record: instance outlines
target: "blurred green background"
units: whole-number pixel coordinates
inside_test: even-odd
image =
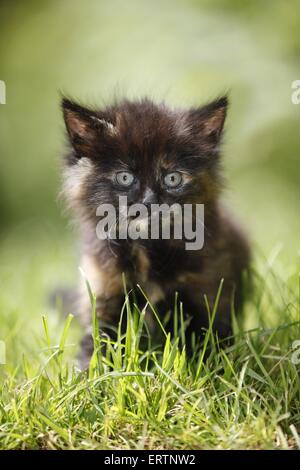
[[[7,83],[7,104],[0,106],[0,151],[1,159],[0,182],[0,311],[2,330],[11,335],[24,331],[31,319],[47,310],[46,294],[56,285],[71,283],[77,276],[77,243],[57,196],[60,185],[60,160],[64,147],[64,130],[59,104],[61,91],[88,104],[102,104],[117,96],[139,97],[146,95],[158,100],[164,99],[172,105],[198,105],[226,91],[230,92],[231,103],[224,149],[224,164],[228,181],[227,200],[243,221],[251,236],[257,253],[268,255],[281,247],[281,256],[288,267],[299,254],[300,140],[300,107],[291,103],[291,83],[300,77],[300,2],[296,0],[244,0],[162,0],[158,1],[132,0],[62,0],[0,1],[0,79]]]

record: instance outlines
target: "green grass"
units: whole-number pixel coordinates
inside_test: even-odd
[[[77,320],[70,315],[64,320],[56,309],[46,316],[34,309],[28,313],[31,323],[24,318],[20,309],[1,304],[1,336],[7,343],[7,366],[0,366],[1,382],[0,421],[0,449],[9,449],[248,449],[300,448],[300,390],[299,367],[291,363],[292,342],[300,338],[299,318],[300,306],[298,269],[288,272],[280,266],[278,251],[274,251],[268,260],[257,262],[254,274],[254,291],[247,303],[244,316],[240,319],[233,318],[235,336],[233,345],[223,350],[209,327],[201,346],[195,346],[192,357],[186,357],[183,318],[180,311],[173,312],[178,328],[177,338],[173,338],[158,324],[162,331],[162,344],[158,345],[151,340],[144,323],[145,311],[138,310],[130,292],[121,313],[127,320],[127,328],[125,336],[118,332],[118,339],[115,343],[99,337],[92,293],[91,302],[95,350],[88,373],[81,373],[76,366],[76,354],[80,336]],[[36,258],[43,264],[35,266],[34,256],[22,286],[33,289],[29,294],[34,295],[34,279],[40,288],[44,281],[48,286],[53,266],[53,253],[44,253],[42,240]],[[56,255],[63,265],[66,261],[63,247],[55,247]],[[221,293],[221,284],[211,316],[212,323],[218,308],[218,298]],[[106,344],[106,355],[102,356],[100,349],[103,340]],[[8,267],[1,267],[1,274],[8,273]],[[45,281],[41,277],[42,272],[48,272]],[[10,280],[12,289],[15,281],[13,276]],[[157,313],[150,309],[155,319]],[[39,279],[33,277],[39,272]]]

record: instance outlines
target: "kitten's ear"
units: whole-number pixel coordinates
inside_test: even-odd
[[[193,131],[206,140],[210,145],[215,146],[219,143],[223,130],[227,112],[228,104],[228,100],[227,96],[224,96],[204,106],[197,109],[192,109],[189,114],[189,119],[192,126]]]
[[[106,120],[99,117],[99,114],[87,108],[81,106],[63,97],[62,104],[64,119],[70,142],[75,150],[78,154],[78,157],[83,156],[90,156],[102,135],[107,134],[112,134],[115,128],[114,128],[113,124]]]

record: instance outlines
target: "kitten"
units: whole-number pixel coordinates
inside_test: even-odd
[[[169,309],[174,310],[175,291],[179,293],[179,300],[183,302],[184,314],[191,319],[186,333],[189,339],[193,332],[199,339],[202,329],[208,326],[208,315],[204,299],[206,293],[209,304],[213,304],[221,279],[225,280],[214,326],[220,338],[231,335],[230,316],[234,289],[235,306],[238,310],[241,305],[241,272],[249,267],[250,252],[248,244],[238,225],[231,218],[220,203],[223,182],[220,164],[220,147],[228,103],[227,97],[223,97],[202,107],[189,109],[172,109],[163,104],[156,104],[147,99],[139,101],[125,101],[99,110],[89,109],[63,98],[62,107],[71,151],[65,156],[65,174],[64,193],[79,223],[82,241],[82,254],[81,265],[97,297],[97,313],[103,325],[117,325],[124,300],[122,273],[126,275],[126,281],[130,286],[141,285],[153,305],[163,314]],[[96,209],[101,204],[112,204],[117,208],[119,196],[127,196],[128,203],[159,204],[205,204],[205,241],[202,250],[187,251],[184,240],[140,240],[100,240],[95,233],[99,219],[96,215]],[[87,293],[82,292],[80,314],[87,331],[91,322],[90,313],[91,309]],[[89,333],[82,342],[82,366],[86,366],[93,349]]]

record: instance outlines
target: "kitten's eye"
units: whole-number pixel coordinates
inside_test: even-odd
[[[134,177],[132,174],[132,173],[125,171],[121,171],[116,174],[116,180],[118,184],[122,186],[127,187],[131,186],[134,181]]]
[[[164,184],[170,188],[175,188],[179,186],[181,184],[182,180],[182,176],[180,172],[170,172],[172,173],[168,173],[164,178]]]

